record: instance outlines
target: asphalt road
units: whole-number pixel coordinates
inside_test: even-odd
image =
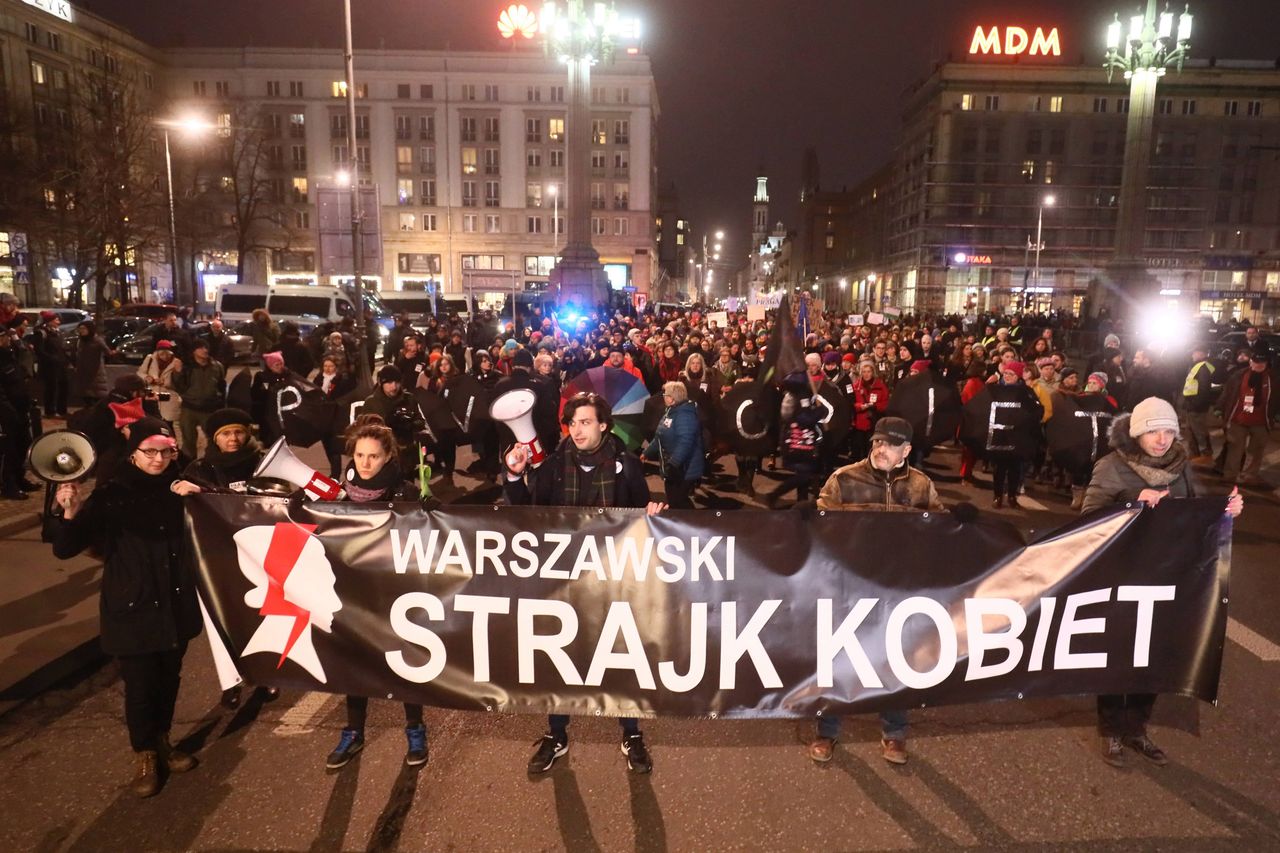
[[[44,694],[0,719],[0,851],[14,850],[715,850],[1056,849],[1228,851],[1280,850],[1280,772],[1275,735],[1280,682],[1280,591],[1274,575],[1280,515],[1273,495],[1251,491],[1235,535],[1229,633],[1220,703],[1213,706],[1167,696],[1159,702],[1153,735],[1172,757],[1166,768],[1137,763],[1120,772],[1101,762],[1091,697],[937,708],[912,713],[909,764],[894,768],[880,758],[874,717],[851,718],[831,764],[816,766],[803,753],[813,728],[806,722],[726,722],[668,719],[643,724],[656,766],[651,776],[628,774],[611,719],[575,720],[571,752],[549,774],[531,779],[523,768],[544,723],[543,718],[427,710],[431,761],[418,771],[405,769],[401,709],[390,702],[372,702],[365,753],[339,772],[322,768],[345,720],[339,697],[286,693],[270,704],[253,699],[234,712],[221,709],[213,669],[203,638],[188,652],[175,732],[203,763],[194,772],[172,778],[158,797],[138,802],[125,788],[133,769],[122,720],[122,688],[111,664]],[[957,482],[957,454],[944,449],[931,459],[943,501],[971,500],[987,511],[989,495]],[[1002,515],[1039,530],[1070,517],[1066,498],[1032,487],[1028,511]],[[496,492],[460,475],[458,490],[437,489],[442,498],[486,503]],[[732,493],[715,493],[715,507],[740,506]],[[756,486],[772,488],[767,471]]]

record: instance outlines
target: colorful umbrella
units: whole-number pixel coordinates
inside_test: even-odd
[[[620,369],[601,366],[583,372],[562,388],[560,410],[562,414],[566,402],[578,393],[593,393],[603,398],[610,404],[614,422],[612,430],[632,451],[639,448],[643,440],[645,407],[650,396],[643,382],[632,374]]]

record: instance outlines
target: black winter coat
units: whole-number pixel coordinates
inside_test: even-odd
[[[133,466],[124,467],[107,483],[97,489],[70,522],[56,514],[49,523],[55,557],[66,560],[93,546],[105,557],[100,596],[100,629],[102,650],[114,657],[168,651],[200,634],[202,623],[193,575],[183,556],[183,500],[168,489],[179,474],[176,462],[160,475],[147,475]]]
[[[504,488],[505,500],[512,505],[567,506],[563,455],[571,439],[565,438],[558,449],[547,457],[542,466],[528,471],[525,477],[515,480],[506,480]],[[645,508],[650,501],[650,493],[645,477],[642,461],[635,455],[625,450],[618,441],[617,458],[622,470],[615,475],[614,494],[609,506],[624,508]],[[612,435],[605,439],[617,441]]]

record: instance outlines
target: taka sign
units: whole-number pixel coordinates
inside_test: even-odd
[[[985,29],[980,25],[975,28],[969,50],[969,55],[1021,55],[1061,56],[1059,33],[1056,27],[1046,31],[1038,26],[1031,34],[1024,27],[1011,26],[1002,28],[994,26]]]

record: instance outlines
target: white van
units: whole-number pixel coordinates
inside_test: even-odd
[[[224,322],[229,325],[250,320],[255,309],[265,308],[276,323],[288,321],[295,323],[305,335],[324,322],[338,322],[346,317],[356,315],[345,288],[332,285],[266,285],[227,284],[219,287],[215,304]],[[370,310],[383,328],[388,330],[393,321],[391,315],[375,293],[365,292],[364,307]]]

